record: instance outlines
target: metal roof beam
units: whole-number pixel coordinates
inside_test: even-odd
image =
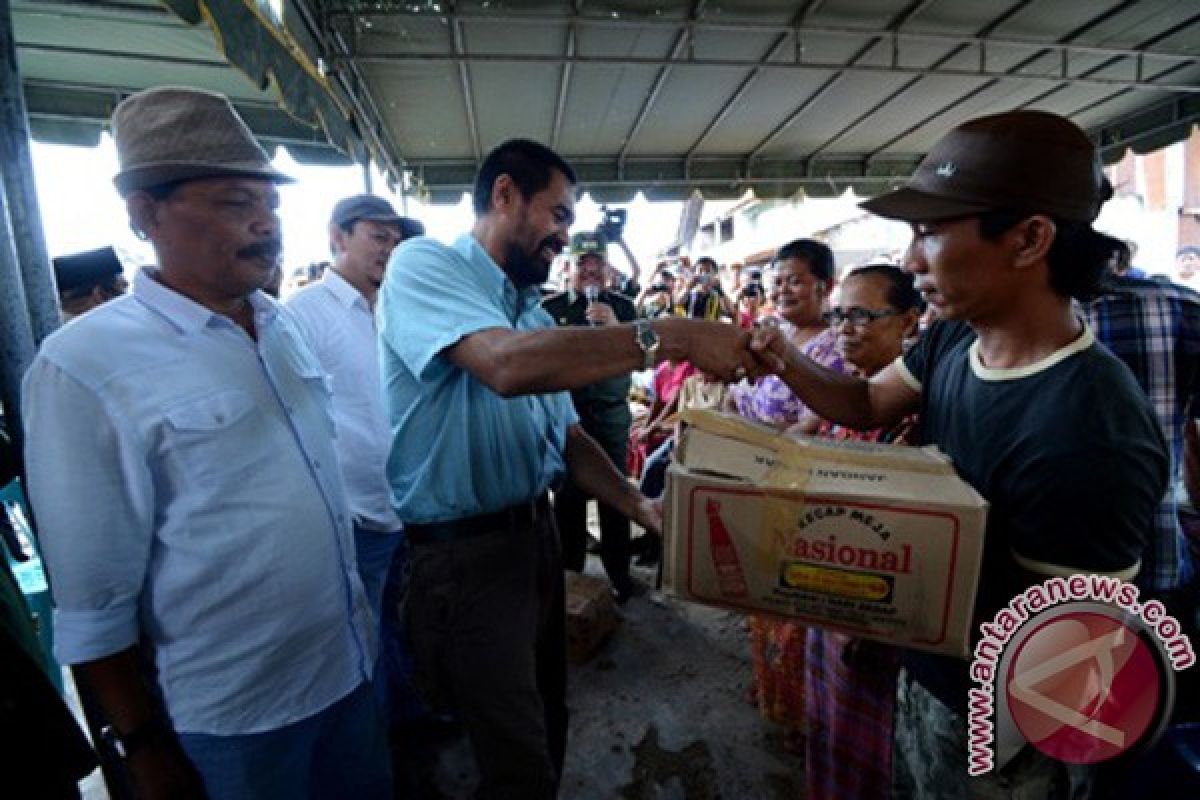
[[[20,12],[55,13],[66,15],[93,15],[99,12],[105,12],[105,18],[118,15],[125,17],[140,16],[174,19],[174,15],[165,7],[126,2],[118,2],[114,0],[36,0],[36,2],[17,0],[12,7],[13,13]]]
[[[759,157],[761,153],[821,99],[845,74],[856,66],[856,62],[874,48],[884,37],[875,36],[859,49],[831,76],[797,108],[753,147],[746,158],[747,165]],[[930,0],[920,0],[912,3],[891,19],[885,29],[891,33],[896,33],[900,27],[929,5]]]
[[[569,63],[564,63],[561,70],[559,90],[549,143],[551,149],[557,148],[571,80],[573,66]],[[577,28],[572,22],[568,27],[565,50],[568,57],[574,56],[576,51]],[[583,0],[575,0],[574,8],[577,14],[581,11]]]
[[[999,83],[1001,77],[996,77],[948,103],[920,122],[908,128],[882,144],[867,155],[867,160],[872,161],[897,142],[911,135]],[[1064,44],[1068,41],[1079,36],[1136,4],[1137,0],[1128,0],[1109,9],[1061,37],[1058,44]],[[1009,77],[1047,53],[1052,51],[1049,47],[1024,59],[1007,71]]]
[[[963,44],[977,46],[981,44],[1012,49],[1041,50],[1048,49],[1053,52],[1104,57],[1118,55],[1135,57],[1140,54],[1168,60],[1197,61],[1197,54],[1172,51],[1142,52],[1135,48],[1121,48],[1098,45],[1071,44],[1062,40],[1050,41],[1016,38],[986,38],[979,36],[917,31],[894,31],[887,36],[901,43],[924,43],[954,46]],[[684,22],[664,17],[619,17],[577,14],[550,15],[546,13],[528,14],[464,10],[455,12],[454,16],[465,22],[505,22],[537,26],[574,24],[581,26],[618,29],[666,27],[677,29]],[[800,35],[806,37],[876,39],[880,37],[878,30],[866,28],[746,23],[719,21],[708,17],[690,24],[695,32],[729,32]],[[404,16],[430,19],[449,18],[444,14],[388,9],[375,11],[329,11],[329,18],[348,17],[356,19],[384,16]],[[928,4],[925,0],[909,7],[919,10]],[[1124,2],[1118,8],[1133,4]]]
[[[790,32],[779,33],[760,59],[758,64],[754,66],[709,122],[699,136],[695,139],[686,152],[686,159],[690,161],[707,138],[724,120],[736,105],[745,95],[749,88],[762,72],[764,66],[773,59],[792,36]],[[807,16],[819,8],[824,0],[810,0],[792,18],[790,28],[800,28]]]
[[[1142,43],[1148,47],[1168,38],[1200,21],[1200,12]],[[1105,97],[1066,115],[1074,116],[1129,93],[1127,88],[1123,88]],[[1025,108],[1039,102],[1069,86],[1071,82],[1066,81],[1040,94],[1020,107]],[[1124,56],[1116,56],[1081,74],[1085,77],[1090,76],[1115,65],[1122,60]],[[1178,71],[1183,66],[1178,64],[1160,71],[1149,79],[1157,80]],[[1143,64],[1139,61],[1135,66],[1138,72],[1138,78],[1142,79]]]
[[[472,53],[454,54],[432,53],[357,53],[351,58],[360,63],[446,63],[469,64],[506,63],[556,65],[567,63],[578,65],[702,67],[750,68],[760,65],[757,60],[743,59],[688,58],[680,60],[659,57],[538,55],[506,53]],[[955,77],[988,78],[1059,82],[1063,80],[1060,74],[1029,73],[990,69],[924,68],[899,65],[879,65],[805,61],[800,63],[776,62],[762,66],[766,69],[790,71],[834,71],[870,74],[942,75]],[[1137,90],[1200,93],[1200,84],[1163,84],[1145,80],[1090,78],[1069,78],[1071,83],[1095,86],[1121,86]],[[1200,56],[1179,57],[1180,67],[1200,65]],[[339,60],[347,60],[352,57],[344,56]]]
[[[864,112],[809,153],[807,157],[812,158],[827,150],[830,146],[852,131],[856,129],[869,118],[884,108],[902,94],[922,80],[926,76],[920,75],[913,77],[873,106]],[[994,30],[1030,5],[1034,0],[1022,0],[991,21],[976,35],[981,40]],[[934,68],[941,66],[970,48],[964,44],[956,47],[932,64]]]
[[[231,69],[228,61],[221,59],[206,59],[114,50],[95,47],[84,47],[18,42],[17,51],[48,53],[119,59],[211,68]]]
[[[352,58],[346,57],[342,62],[348,64],[347,69],[332,76],[350,102],[352,115],[360,129],[360,134],[370,140],[368,144],[368,157],[372,149],[381,161],[380,167],[397,182],[402,184],[404,161],[383,121],[377,105],[359,66]],[[294,5],[305,26],[322,51],[324,58],[335,59],[338,55],[347,56],[351,48],[342,35],[330,26],[319,21],[309,6],[309,0],[295,0]]]
[[[671,71],[673,65],[669,63],[660,68],[659,72],[641,107],[629,132],[624,139],[618,155],[618,165],[623,164],[628,154],[629,149],[649,114]],[[684,25],[678,32],[674,43],[670,50],[669,62],[674,62],[692,38],[692,25],[701,17],[706,0],[695,0]]]
[[[467,61],[462,59],[466,49],[461,17],[458,12],[455,4],[451,3],[451,8],[449,32],[453,52],[456,57],[460,87],[463,97],[464,107],[472,149],[476,163],[482,163],[482,154],[478,125],[474,108],[473,96]],[[564,64],[571,63],[564,60]]]

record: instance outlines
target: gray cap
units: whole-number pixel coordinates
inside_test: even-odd
[[[370,194],[360,194],[341,199],[335,206],[331,214],[331,221],[344,228],[359,220],[367,220],[399,226],[402,238],[406,239],[425,234],[425,226],[418,220],[397,214],[393,206],[384,198]]]

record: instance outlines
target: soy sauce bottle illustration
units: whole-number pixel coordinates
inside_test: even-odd
[[[748,591],[745,576],[732,539],[720,515],[721,505],[719,501],[711,498],[706,500],[706,513],[709,522],[710,552],[717,575],[719,588],[723,596],[737,598],[747,597]]]

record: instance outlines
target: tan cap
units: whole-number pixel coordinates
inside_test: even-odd
[[[217,93],[182,87],[158,87],[134,94],[122,101],[113,112],[112,127],[120,168],[113,181],[122,197],[136,190],[183,180],[222,176],[241,176],[264,179],[279,183],[294,180],[273,167],[266,153],[225,96]]]

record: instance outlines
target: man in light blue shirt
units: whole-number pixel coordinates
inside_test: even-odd
[[[561,550],[545,494],[566,472],[581,489],[656,532],[661,526],[661,511],[634,488],[579,425],[567,390],[655,364],[659,359],[691,360],[700,368],[725,378],[743,376],[758,364],[745,349],[749,336],[733,326],[677,319],[593,328],[559,327],[539,305],[538,287],[547,279],[551,262],[566,242],[574,214],[575,174],[561,157],[536,142],[513,139],[489,153],[475,182],[475,227],[449,247],[424,237],[403,243],[392,256],[378,307],[385,399],[393,434],[388,466],[395,508],[406,526],[412,553],[406,612],[418,675],[435,695],[449,695],[464,718],[481,772],[481,797],[532,800],[556,795],[566,739],[564,609]]]
[[[159,265],[137,274],[133,293],[113,301],[48,337],[24,380],[29,485],[55,599],[56,651],[97,698],[140,798],[389,797],[391,782],[382,725],[369,683],[376,650],[375,632],[354,557],[350,514],[333,447],[333,417],[326,377],[288,314],[261,291],[280,254],[277,173],[223,95],[166,87],[135,94],[118,106],[113,121],[121,171],[115,179],[135,229],[153,244]],[[155,668],[156,689],[143,672],[138,644],[147,646]]]

